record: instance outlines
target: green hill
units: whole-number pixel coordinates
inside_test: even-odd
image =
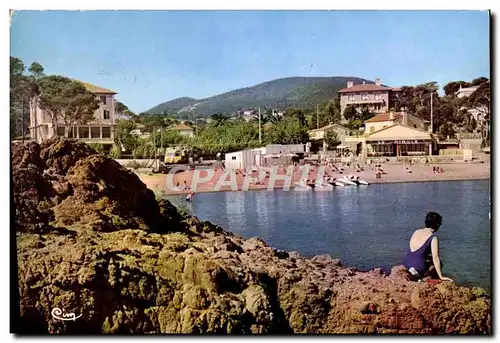
[[[151,114],[161,114],[166,112],[180,116],[187,116],[187,115],[200,117],[209,116],[217,112],[221,112],[229,114],[235,114],[240,110],[261,107],[267,107],[282,110],[290,107],[303,108],[310,108],[318,104],[327,102],[335,97],[338,90],[345,88],[348,80],[353,80],[356,85],[363,82],[370,83],[374,82],[360,78],[336,76],[338,77],[292,77],[273,80],[250,87],[239,89],[204,99],[196,99],[184,97],[165,102],[154,107],[145,112]]]

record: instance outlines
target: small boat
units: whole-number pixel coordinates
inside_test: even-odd
[[[312,190],[312,187],[306,184],[305,184],[298,182],[295,185],[295,189],[298,190],[303,191],[307,191]]]
[[[334,179],[330,178],[327,181],[329,185],[331,185],[332,187],[336,186],[334,187],[344,187],[345,185],[341,182],[337,181],[337,179],[333,178]]]
[[[327,183],[325,184],[317,185],[316,184],[314,189],[317,190],[323,191],[324,190],[332,190],[333,188],[333,186],[331,184]]]
[[[344,184],[345,185],[355,185],[353,186],[357,185],[357,183],[351,180],[346,176],[347,177],[337,179],[336,181],[338,181]]]

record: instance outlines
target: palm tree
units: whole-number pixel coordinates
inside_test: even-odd
[[[220,112],[216,113],[214,113],[211,117],[215,126],[218,127],[223,125],[229,120],[229,116],[226,115]]]

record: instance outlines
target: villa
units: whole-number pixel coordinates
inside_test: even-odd
[[[93,93],[99,100],[100,104],[99,108],[95,111],[93,120],[83,124],[76,124],[69,133],[69,137],[78,139],[87,143],[99,143],[103,145],[105,150],[109,150],[114,143],[114,129],[116,117],[115,112],[115,96],[117,92],[85,82],[79,81],[84,85],[87,90]],[[35,142],[40,143],[56,135],[64,136],[65,132],[65,127],[61,118],[57,121],[57,130],[53,124],[50,115],[48,114],[37,105],[35,108],[30,111],[30,124],[29,128],[31,137]]]
[[[400,93],[400,88],[394,88],[381,85],[379,77],[377,78],[374,84],[366,84],[364,81],[363,84],[355,85],[353,81],[347,81],[347,88],[342,89],[338,92],[340,96],[341,114],[349,106],[354,106],[357,110],[366,107],[372,112],[379,113],[384,113],[390,110],[394,105]]]

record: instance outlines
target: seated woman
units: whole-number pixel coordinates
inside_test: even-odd
[[[427,276],[436,277],[444,281],[453,281],[452,279],[443,276],[441,269],[442,269],[442,263],[440,262],[438,242],[438,238],[435,234],[442,224],[442,216],[434,212],[429,212],[426,217],[425,222],[425,228],[416,230],[413,234],[410,240],[409,249],[404,259],[403,263],[410,273],[414,281],[420,280]]]

